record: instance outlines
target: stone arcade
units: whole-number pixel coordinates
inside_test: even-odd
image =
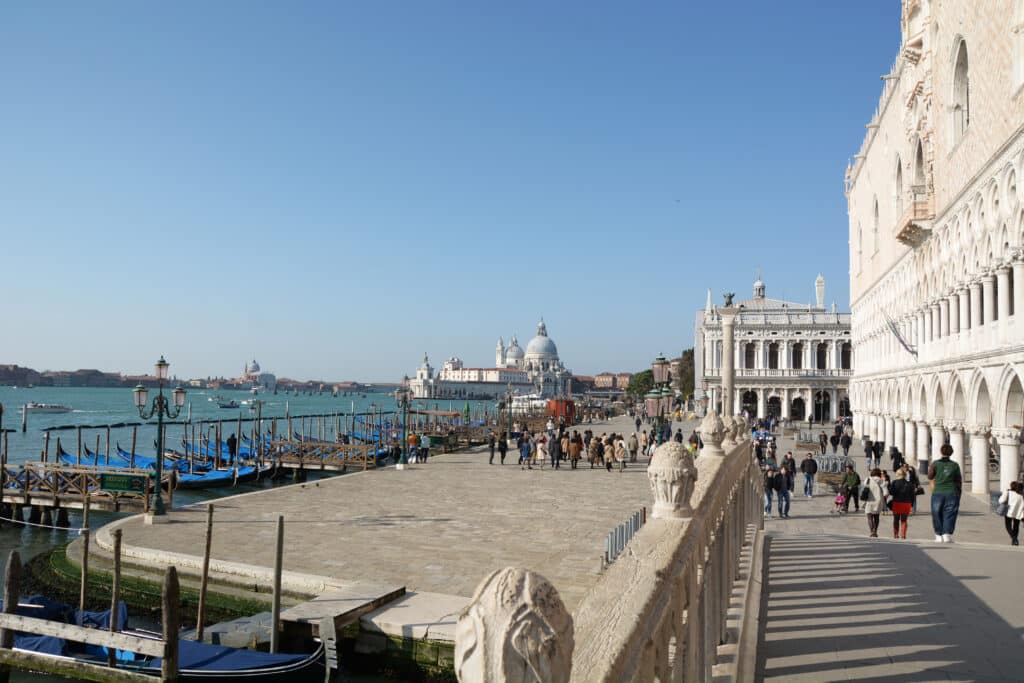
[[[1024,329],[1016,306],[1024,300],[1024,188],[1019,181],[1024,170],[1024,1],[984,3],[985,12],[972,3],[905,0],[902,6],[902,43],[860,150],[846,174],[850,238],[852,333],[857,352],[856,372],[850,383],[856,432],[900,449],[908,460],[924,466],[948,440],[975,493],[989,493],[988,457],[998,454],[1001,490],[1020,475],[1020,435],[1024,395],[1020,377],[1024,360]]]
[[[804,421],[811,414],[817,422],[849,414],[847,387],[852,365],[852,351],[849,314],[826,311],[824,307],[825,283],[820,273],[815,283],[816,306],[767,298],[765,284],[760,278],[754,283],[753,298],[737,304],[734,359],[736,382],[731,407],[727,406],[725,412],[745,413],[752,417],[778,417]],[[723,322],[720,310],[712,307],[710,289],[705,309],[697,313],[695,339],[695,376],[696,398],[705,411],[709,406],[721,413],[722,391]]]

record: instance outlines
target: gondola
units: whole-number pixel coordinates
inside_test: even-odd
[[[324,681],[326,661],[324,645],[320,642],[311,654],[273,654],[252,650],[234,648],[187,640],[178,640],[179,681],[191,683],[274,683]],[[14,649],[54,658],[96,665],[106,665],[108,656],[107,648],[82,644],[60,638],[15,632]],[[110,624],[110,610],[98,612],[81,611],[41,596],[33,596],[19,602],[17,613],[25,616],[107,630]],[[131,652],[116,651],[117,669],[124,671],[159,677],[161,672],[161,658],[144,657]],[[124,628],[123,633],[159,641],[159,634]],[[118,624],[127,623],[128,615],[125,603],[121,602],[118,611]]]

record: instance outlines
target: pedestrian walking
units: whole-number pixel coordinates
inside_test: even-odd
[[[1015,481],[1010,483],[1010,487],[1002,493],[998,501],[997,514],[1002,514],[1007,532],[1010,537],[1012,546],[1019,546],[1019,536],[1021,521],[1024,517],[1024,496],[1022,492],[1024,488],[1020,482]]]
[[[790,495],[794,488],[794,481],[793,474],[784,464],[775,476],[774,487],[777,497],[779,514],[780,518],[789,518],[790,502]]]
[[[629,462],[634,463],[637,461],[637,456],[639,449],[639,443],[637,437],[637,435],[634,431],[631,435],[627,444],[627,448],[629,456]]]
[[[505,460],[508,450],[508,441],[503,434],[498,440],[498,447],[500,458],[500,465],[504,465]],[[493,458],[493,452],[492,455]]]
[[[530,460],[530,440],[527,435],[522,435],[518,442],[519,458],[519,462],[521,469],[533,469]]]
[[[569,444],[569,454],[571,469],[577,469],[577,465],[583,450],[583,441],[581,436],[575,431],[574,431]]]
[[[818,465],[811,452],[808,452],[805,457],[800,466],[800,470],[803,474],[804,478],[804,495],[809,498],[813,497],[815,477],[818,470]]]
[[[848,434],[844,432],[840,439],[840,445],[843,451],[845,457],[849,457],[849,450],[852,444],[852,437]]]
[[[796,463],[793,455],[791,451],[788,451],[781,462],[781,466],[786,467],[787,471],[790,475],[790,476],[795,478],[795,475],[799,468]]]
[[[827,451],[828,442],[828,438],[825,433],[826,432],[821,432],[818,439],[820,451],[821,455],[825,455]]]
[[[874,445],[870,438],[864,438],[864,452],[868,471],[874,468],[873,458],[874,450]]]
[[[855,511],[859,513],[860,489],[861,480],[852,464],[848,464],[845,472],[840,481],[840,489],[844,497],[843,513],[848,513],[851,500],[853,501],[855,507]]]
[[[771,519],[773,496],[775,489],[775,476],[776,472],[774,467],[770,465],[764,475],[764,486],[763,484],[765,503],[765,508],[764,513],[766,518]]]
[[[840,438],[837,434],[833,433],[829,438],[829,442],[832,448],[832,453],[836,455],[839,444]]]
[[[493,465],[493,461],[495,453],[496,445],[496,438],[493,430],[489,430],[488,436],[489,462],[490,465]]]
[[[867,516],[870,537],[877,537],[881,513],[889,499],[890,494],[887,485],[882,479],[880,470],[875,467],[871,472],[862,494],[863,506]]]
[[[916,494],[916,487],[908,481],[905,469],[901,468],[894,472],[894,478],[889,487],[889,491],[892,496],[891,509],[893,516],[893,528],[894,538],[900,539],[906,539],[909,515],[911,514]]]
[[[928,478],[932,483],[931,512],[936,542],[952,543],[958,514],[962,489],[962,476],[959,465],[950,459],[953,449],[950,444],[943,444],[940,449],[940,458],[929,465]]]
[[[588,456],[590,464],[590,468],[593,469],[596,463],[600,461],[601,455],[601,443],[599,439],[593,436],[590,440],[588,451]]]

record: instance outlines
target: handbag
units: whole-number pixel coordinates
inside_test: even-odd
[[[860,496],[860,501],[865,502],[870,501],[870,494],[869,487],[865,486],[861,491]]]
[[[915,496],[919,496],[924,494],[925,492],[923,487],[919,485],[918,485],[915,490]]]
[[[1006,502],[998,503],[995,512],[996,515],[1005,517],[1007,515],[1009,506],[1007,501]]]

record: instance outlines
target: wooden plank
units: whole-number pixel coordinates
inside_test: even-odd
[[[0,649],[0,664],[23,670],[52,674],[65,677],[72,680],[79,680],[116,683],[152,683],[158,679],[148,675],[92,664],[77,662],[67,658],[59,658],[26,651]]]
[[[314,599],[294,606],[282,612],[280,618],[281,624],[308,629],[306,634],[319,638],[319,625],[321,620],[326,617],[333,619],[336,629],[340,631],[344,626],[356,622],[362,615],[370,612],[404,595],[406,591],[405,586],[384,586],[359,582],[324,593]]]
[[[134,652],[148,656],[160,657],[164,654],[164,642],[118,632],[114,633],[98,629],[85,627],[15,614],[0,613],[0,628],[40,635],[50,636],[87,644],[115,648]]]

